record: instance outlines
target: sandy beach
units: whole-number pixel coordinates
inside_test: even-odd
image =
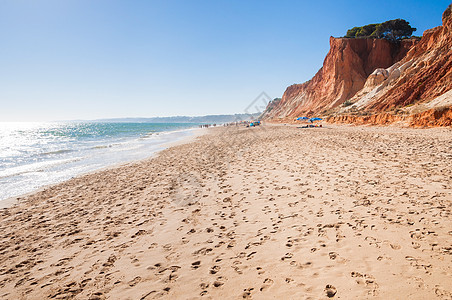
[[[425,129],[328,125],[323,128],[300,129],[295,126],[264,125],[258,128],[230,127],[213,128],[190,143],[172,147],[147,160],[78,177],[22,198],[16,206],[0,210],[0,299],[224,299],[452,299],[452,130],[447,128]]]

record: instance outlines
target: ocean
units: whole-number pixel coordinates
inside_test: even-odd
[[[60,122],[38,123],[25,122],[23,123],[0,123],[0,201],[28,193],[48,185],[55,184],[79,175],[114,165],[147,158],[157,151],[164,149],[166,143],[176,141],[193,134],[194,130],[200,124],[188,123],[111,123],[89,122]]]

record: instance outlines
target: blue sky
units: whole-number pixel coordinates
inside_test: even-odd
[[[281,96],[288,85],[309,80],[319,69],[328,50],[330,36],[344,36],[348,28],[402,17],[419,30],[414,35],[421,35],[424,30],[441,25],[441,16],[451,0],[409,1],[278,1],[162,1],[66,0],[44,1],[0,0],[0,121],[34,121],[128,117],[139,117],[241,113],[263,91],[273,98]]]

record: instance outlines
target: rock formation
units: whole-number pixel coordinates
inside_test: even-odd
[[[324,61],[323,66],[311,80],[302,84],[296,84],[288,87],[285,92],[280,102],[273,108],[271,112],[266,113],[265,119],[287,118],[291,119],[301,114],[318,113],[323,113],[327,110],[335,108],[354,96],[357,92],[363,88],[367,78],[371,74],[378,68],[386,68],[392,65],[407,53],[410,48],[414,45],[415,40],[405,40],[399,43],[393,43],[389,41],[381,39],[360,39],[338,38],[330,37],[330,49]]]
[[[403,59],[386,70],[387,78],[380,82],[376,81],[371,77],[369,77],[364,89],[349,100],[355,104],[338,112],[341,113],[350,111],[355,108],[373,113],[401,109],[407,113],[447,105],[447,98],[442,101],[434,101],[432,106],[428,103],[451,90],[452,86],[452,26],[451,5],[443,14],[443,25],[429,30],[425,31],[421,40],[416,46],[411,49]]]
[[[444,12],[442,19],[444,25],[425,31],[420,41],[414,39],[402,40],[399,44],[380,39],[362,39],[330,38],[330,50],[325,58],[323,66],[311,80],[302,84],[296,84],[288,87],[279,103],[273,106],[271,111],[266,111],[262,114],[263,119],[275,121],[291,121],[298,116],[305,115],[328,116],[330,121],[359,120],[379,120],[383,123],[412,120],[414,116],[424,113],[432,118],[440,114],[433,112],[438,108],[452,106],[452,95],[450,91],[452,86],[452,4]],[[440,124],[449,124],[444,119]],[[430,126],[436,122],[429,121]],[[404,115],[398,117],[388,115]],[[421,124],[417,120],[416,127]]]

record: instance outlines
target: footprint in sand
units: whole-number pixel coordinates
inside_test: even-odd
[[[210,270],[210,274],[216,274],[220,269],[220,267],[218,266],[213,266]]]
[[[196,269],[200,267],[201,261],[196,261],[192,263],[192,269]]]
[[[401,246],[397,244],[390,244],[390,247],[395,250],[400,250],[401,248]]]
[[[264,291],[268,289],[273,283],[275,281],[271,280],[273,279],[267,278],[262,282],[264,283],[262,287],[261,286],[260,291]]]
[[[331,260],[335,260],[337,258],[338,254],[334,252],[330,252],[329,255],[329,257]]]
[[[251,291],[255,290],[253,289],[255,288],[247,288],[249,289],[244,289],[244,293],[242,295],[243,298],[246,299],[250,299],[251,297]]]
[[[293,254],[291,253],[287,253],[280,259],[282,260],[289,259],[293,257]]]
[[[141,281],[141,277],[138,276],[136,277],[132,280],[128,282],[129,286],[132,287],[139,283]]]
[[[327,297],[331,298],[335,296],[337,292],[337,289],[333,286],[329,284],[327,285],[326,285],[325,289],[324,289],[326,293]]]
[[[209,284],[207,283],[201,283],[200,286],[200,288],[204,290],[208,288],[209,286]]]
[[[415,249],[417,249],[421,247],[421,245],[420,244],[416,242],[412,242],[412,247]]]

